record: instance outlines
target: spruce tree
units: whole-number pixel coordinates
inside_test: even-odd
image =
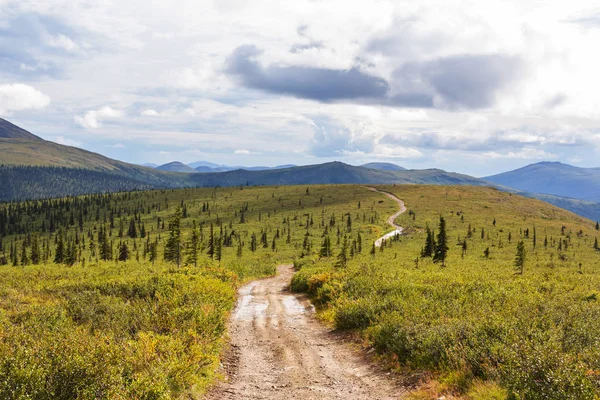
[[[222,241],[221,237],[217,237],[216,239],[215,248],[215,260],[219,261],[220,262],[222,258]]]
[[[35,265],[39,264],[41,260],[41,256],[39,244],[38,237],[37,235],[33,235],[32,239],[31,248],[31,263]]]
[[[212,259],[214,259],[215,249],[215,245],[214,228],[212,223],[211,222],[209,237],[207,255]]]
[[[65,254],[65,250],[63,237],[63,233],[62,229],[57,233],[56,240],[57,240],[56,245],[54,261],[54,263],[60,264],[64,262]]]
[[[519,274],[523,274],[523,271],[526,259],[526,253],[525,246],[523,240],[522,240],[518,242],[517,246],[517,250],[515,258],[515,265],[517,268],[517,273]]]
[[[128,236],[131,238],[137,238],[137,230],[134,218],[132,217],[130,220],[130,222],[128,230]]]
[[[118,260],[124,262],[128,260],[130,255],[129,254],[129,250],[128,246],[126,242],[121,242],[119,245],[119,249]]]
[[[421,256],[423,258],[428,257],[432,257],[434,253],[436,245],[434,236],[434,232],[427,225],[426,230],[426,239],[424,248],[422,249]]]
[[[447,242],[446,224],[444,218],[440,215],[439,227],[439,231],[437,237],[433,259],[434,262],[441,262],[444,267],[447,254],[449,248]]]
[[[186,251],[186,264],[191,264],[197,267],[198,255],[198,251],[200,240],[199,233],[195,219],[192,225],[192,229],[191,231],[185,247]]]
[[[344,238],[340,252],[337,257],[337,260],[335,266],[339,268],[345,268],[347,265],[347,258],[348,260],[347,253],[347,240],[348,239]]]
[[[319,253],[319,257],[323,258],[327,258],[331,256],[331,242],[329,236],[325,236],[322,242],[321,247]]]
[[[169,223],[169,236],[165,245],[164,253],[164,257],[165,261],[174,262],[179,268],[181,265],[182,245],[181,232],[181,218],[182,212],[180,206],[176,210]]]

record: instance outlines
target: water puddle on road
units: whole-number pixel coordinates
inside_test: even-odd
[[[268,303],[266,300],[262,301],[258,300],[251,294],[257,283],[252,283],[242,288],[241,288],[239,292],[241,296],[238,302],[238,305],[234,313],[233,318],[237,320],[251,321],[256,318],[266,316],[266,311],[268,307]]]
[[[295,296],[291,295],[287,295],[283,297],[282,302],[285,308],[286,316],[293,317],[302,316],[308,313],[313,311],[314,308],[311,304],[311,308],[307,310],[307,308],[302,305]]]
[[[386,234],[380,238],[376,240],[375,245],[376,247],[380,247],[383,241],[386,240],[393,238],[398,235],[402,235],[403,229],[397,229],[393,231]]]

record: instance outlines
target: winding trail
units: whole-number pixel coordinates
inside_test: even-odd
[[[387,223],[395,229],[393,231],[386,234],[380,238],[375,241],[375,246],[379,248],[384,241],[397,235],[402,235],[404,228],[400,226],[395,223],[395,219],[402,214],[407,210],[403,201],[396,196],[388,192],[381,191],[373,187],[367,187],[367,189],[376,192],[380,193],[385,195],[396,202],[400,208],[399,211],[387,218]]]
[[[232,315],[229,327],[230,347],[224,362],[227,378],[206,395],[205,399],[283,399],[287,400],[348,399],[384,400],[402,398],[407,391],[388,374],[370,360],[368,356],[351,345],[352,341],[342,334],[332,331],[314,318],[314,308],[306,296],[290,292],[289,284],[294,273],[293,265],[280,265],[276,277],[251,282],[239,290],[238,304]],[[397,215],[405,211],[403,203],[399,202],[402,210],[387,220],[392,223]],[[385,193],[389,197],[399,201],[395,196]],[[394,225],[396,230],[403,229]]]

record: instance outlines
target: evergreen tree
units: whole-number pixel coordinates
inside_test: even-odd
[[[156,242],[153,242],[149,244],[148,254],[149,258],[149,260],[154,266],[154,263],[158,256],[157,250],[157,246],[158,247]]]
[[[73,266],[76,263],[77,259],[77,250],[76,245],[74,240],[69,240],[68,245],[67,243],[66,249],[64,263],[69,266]]]
[[[23,266],[25,266],[29,264],[29,259],[27,253],[27,248],[25,243],[23,243],[22,246],[21,251],[20,264]]]
[[[331,255],[331,242],[329,236],[325,236],[323,239],[319,253],[319,257],[326,258],[330,257]]]
[[[215,250],[215,260],[219,261],[220,262],[222,258],[222,241],[221,237],[219,237],[216,239]]]
[[[180,206],[176,210],[169,223],[169,236],[166,242],[164,252],[164,257],[165,261],[174,262],[179,268],[181,265],[182,248],[181,229],[181,220],[182,212]]]
[[[595,238],[593,247],[595,250],[599,250],[598,238],[596,236]]]
[[[444,267],[447,254],[449,248],[447,242],[446,224],[444,218],[440,215],[439,227],[439,231],[437,237],[433,259],[434,262],[441,262]]]
[[[426,239],[424,248],[422,249],[421,256],[422,258],[429,257],[433,257],[436,246],[434,235],[434,232],[427,225],[426,230]]]
[[[41,260],[41,256],[38,238],[37,234],[32,236],[31,251],[31,263],[35,265],[39,264]]]
[[[257,241],[256,234],[254,233],[252,233],[250,245],[250,248],[252,252],[255,252],[257,248]]]
[[[517,268],[517,273],[519,274],[523,274],[523,271],[526,259],[526,253],[525,246],[523,240],[522,240],[518,242],[517,246],[517,250],[515,258],[515,265]]]
[[[214,228],[212,223],[211,222],[209,234],[208,248],[207,253],[211,259],[214,259],[215,249],[215,243]]]
[[[101,228],[98,233],[98,238],[100,258],[105,261],[108,261],[112,259],[112,254],[111,247],[109,243],[106,228]]]
[[[197,267],[198,257],[198,252],[200,241],[200,237],[196,221],[195,219],[192,224],[192,228],[188,239],[185,247],[187,259],[186,257],[186,264],[194,265],[194,267]]]
[[[56,240],[57,240],[56,245],[54,261],[54,263],[60,264],[64,262],[65,254],[65,250],[63,237],[63,233],[62,229],[57,233]]]
[[[347,265],[347,259],[348,261],[347,252],[347,240],[348,239],[344,238],[340,252],[337,257],[337,260],[335,266],[339,268],[345,268]]]
[[[134,218],[132,217],[130,220],[130,222],[128,230],[128,236],[131,238],[137,238],[137,230]]]
[[[128,246],[126,242],[122,242],[119,244],[118,253],[118,260],[124,262],[128,260],[130,256],[129,250]]]

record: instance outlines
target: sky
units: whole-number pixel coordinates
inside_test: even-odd
[[[600,167],[600,50],[600,6],[597,1],[395,1],[299,0],[289,1],[197,0],[77,0],[0,0],[0,116],[48,140],[83,148],[132,163],[153,163],[206,161],[232,165],[312,164],[338,160],[352,165],[375,161],[396,163],[407,168],[439,168],[481,177],[541,161],[559,161],[583,167]]]

